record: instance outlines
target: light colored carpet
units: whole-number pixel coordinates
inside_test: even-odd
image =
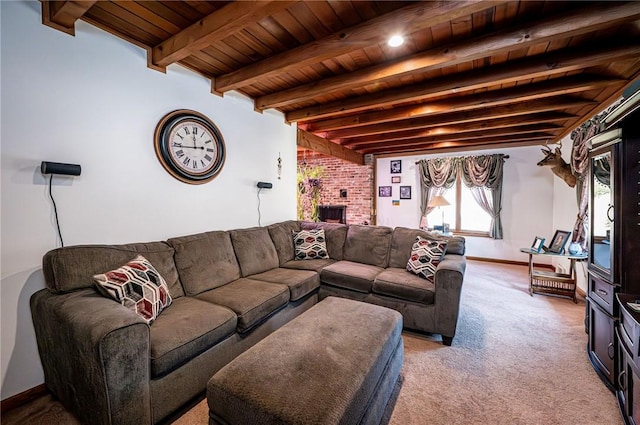
[[[571,300],[541,295],[529,296],[527,267],[469,261],[463,289],[462,304],[457,335],[451,347],[441,346],[439,339],[408,332],[404,332],[405,358],[402,373],[402,386],[389,423],[395,425],[452,425],[456,424],[555,425],[619,425],[623,423],[614,397],[596,375],[586,355],[587,336],[584,331],[584,302],[574,304]],[[47,401],[41,415],[33,416],[26,423],[24,413],[19,421],[11,421],[12,412],[2,417],[2,423],[59,424],[76,424],[55,402]],[[207,425],[208,411],[205,399],[174,422],[178,425]]]
[[[391,425],[452,425],[456,424],[555,425],[618,425],[623,424],[614,396],[598,378],[587,358],[584,326],[585,308],[584,301],[577,304],[567,299],[528,293],[528,275],[526,267],[469,261],[465,278],[457,335],[451,347],[440,345],[439,340],[408,332],[404,332],[405,358],[402,373],[403,383],[390,420]],[[177,425],[206,425],[208,409],[205,400],[178,419]]]

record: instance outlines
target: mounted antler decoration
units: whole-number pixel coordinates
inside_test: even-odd
[[[554,174],[562,179],[571,187],[575,187],[576,183],[576,177],[572,172],[570,164],[564,161],[561,155],[561,149],[562,145],[561,144],[553,151],[547,147],[542,148],[542,152],[546,155],[544,159],[537,163],[538,166],[551,166]]]

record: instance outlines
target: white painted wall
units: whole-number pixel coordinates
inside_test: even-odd
[[[230,229],[258,225],[256,181],[274,182],[273,190],[263,190],[261,196],[262,225],[294,218],[296,209],[295,186],[296,143],[295,126],[285,125],[282,114],[269,112],[262,114],[254,112],[252,102],[238,94],[228,94],[223,98],[210,94],[210,81],[174,65],[164,74],[147,68],[145,51],[82,22],[76,23],[76,36],[72,37],[41,24],[40,2],[0,2],[1,28],[1,293],[1,398],[5,399],[43,382],[28,302],[32,293],[44,287],[41,262],[44,252],[59,246],[45,179],[38,170],[42,160],[82,164],[82,175],[75,178],[55,177],[53,187],[65,245],[100,243],[122,243],[162,240],[170,237],[217,229]],[[221,174],[206,185],[188,185],[178,181],[165,172],[156,157],[153,146],[153,131],[161,117],[173,109],[194,109],[210,117],[220,129],[226,142],[227,158]],[[280,152],[283,160],[282,180],[277,180],[277,159]]]
[[[550,240],[555,230],[554,194],[554,176],[548,167],[539,167],[535,164],[544,157],[537,146],[505,149],[461,152],[427,156],[407,156],[395,158],[377,158],[376,175],[377,186],[391,185],[390,160],[402,159],[401,185],[411,184],[412,188],[412,200],[400,200],[400,206],[392,206],[391,199],[398,199],[398,185],[393,185],[394,194],[393,198],[376,198],[377,224],[391,226],[418,227],[420,220],[420,185],[416,161],[439,156],[459,156],[501,153],[511,156],[505,161],[504,169],[502,218],[504,239],[496,240],[485,237],[466,237],[467,255],[480,257],[518,261],[528,261],[528,256],[518,250],[523,247],[530,247],[535,236],[540,236]],[[550,263],[549,259],[538,257],[535,262]],[[569,217],[576,217],[574,210]]]

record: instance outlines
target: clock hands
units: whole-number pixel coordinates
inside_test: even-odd
[[[203,146],[190,146],[184,145],[180,143],[174,142],[173,145],[173,147],[187,148],[192,149],[200,149],[204,150],[206,148]]]

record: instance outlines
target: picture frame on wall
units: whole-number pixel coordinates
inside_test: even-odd
[[[392,186],[379,186],[379,191],[378,196],[381,197],[391,197],[392,195]]]
[[[399,176],[392,176],[391,179],[391,183],[397,183],[395,184],[401,183],[401,177]]]
[[[564,247],[568,240],[571,233],[570,231],[566,231],[556,230],[553,238],[550,243],[549,248],[549,252],[553,253],[562,254],[564,251]]]
[[[400,199],[411,199],[411,186],[400,186]]]
[[[402,165],[401,160],[391,160],[390,163],[390,173],[393,174],[400,174],[402,171]]]

